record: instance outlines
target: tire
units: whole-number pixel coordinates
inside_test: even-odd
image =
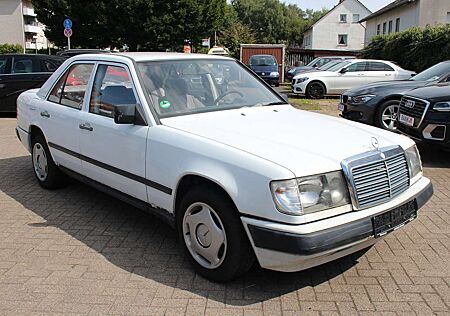
[[[278,83],[277,81],[274,85],[275,87],[279,87],[280,85],[279,81]]]
[[[242,223],[238,217],[236,208],[231,200],[220,191],[206,186],[197,186],[187,192],[182,199],[177,212],[177,227],[180,240],[191,263],[198,274],[210,280],[218,282],[224,282],[232,280],[247,272],[254,263],[255,257]]]
[[[66,184],[66,179],[65,175],[61,172],[54,162],[52,158],[46,141],[42,134],[38,134],[32,138],[32,164],[35,176],[41,186],[46,189],[56,189],[62,187]]]
[[[377,127],[387,130],[392,131],[396,131],[395,123],[397,120],[400,100],[390,100],[381,104],[376,112],[375,123]]]
[[[324,84],[322,82],[316,81],[312,81],[314,82],[309,83],[306,89],[306,96],[311,99],[321,99],[325,96],[326,92],[326,88]]]

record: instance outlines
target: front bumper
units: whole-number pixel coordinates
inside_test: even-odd
[[[266,82],[270,84],[275,84],[279,83],[279,76],[275,77],[265,76],[260,76],[262,80],[263,79]]]
[[[397,130],[401,133],[411,138],[418,143],[422,143],[431,145],[439,147],[447,150],[450,149],[450,124],[441,122],[433,122],[423,122],[419,128],[407,126],[398,122],[397,123]],[[442,127],[443,133],[439,133],[438,135],[434,134],[433,131],[437,127]]]
[[[401,195],[389,202],[361,211],[355,211],[318,221],[300,225],[293,225],[271,222],[258,219],[245,217],[241,218],[260,265],[264,268],[280,271],[289,272],[299,271],[331,261],[366,248],[374,244],[379,239],[374,237],[374,231],[372,221],[373,217],[387,212],[399,206],[412,201],[418,210],[429,200],[433,193],[433,188],[429,179],[423,177]]]
[[[291,85],[293,93],[298,94],[304,95],[306,90],[307,84],[308,83],[302,82],[300,83],[298,83]]]
[[[344,109],[341,114],[341,116],[347,119],[371,125],[375,123],[375,115],[377,108],[378,104],[378,100],[373,99],[368,102],[364,104],[358,105],[353,105],[348,103],[344,103],[340,102],[340,104]]]

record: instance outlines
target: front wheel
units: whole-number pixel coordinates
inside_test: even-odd
[[[32,163],[35,175],[39,183],[43,188],[50,189],[55,189],[61,187],[65,184],[65,177],[56,165],[53,160],[50,153],[46,142],[44,137],[40,134],[33,138],[32,143]]]
[[[398,100],[391,100],[383,103],[379,108],[377,112],[376,119],[376,123],[378,127],[391,131],[396,131],[396,126],[395,126],[397,119],[399,109],[399,105],[400,101]]]
[[[315,81],[317,82],[312,82],[309,84],[308,85],[306,89],[306,95],[308,98],[315,99],[321,99],[325,96],[326,92],[326,89],[323,83],[319,82]]]
[[[219,282],[225,282],[236,278],[248,271],[254,262],[254,255],[242,224],[237,214],[235,206],[229,198],[217,190],[203,186],[194,188],[185,195],[177,212],[177,225],[180,239],[196,272],[208,279]]]

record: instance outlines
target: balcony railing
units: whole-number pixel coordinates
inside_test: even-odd
[[[42,30],[41,29],[39,26],[35,25],[26,24],[25,26],[24,24],[24,31],[30,33],[38,33]]]
[[[33,8],[25,7],[23,7],[23,15],[28,16],[36,16],[36,15]]]

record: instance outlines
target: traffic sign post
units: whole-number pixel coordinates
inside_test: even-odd
[[[68,41],[68,48],[70,51],[70,37],[71,37],[73,33],[72,28],[72,21],[69,19],[65,19],[63,23],[64,29],[64,35],[67,37]]]

